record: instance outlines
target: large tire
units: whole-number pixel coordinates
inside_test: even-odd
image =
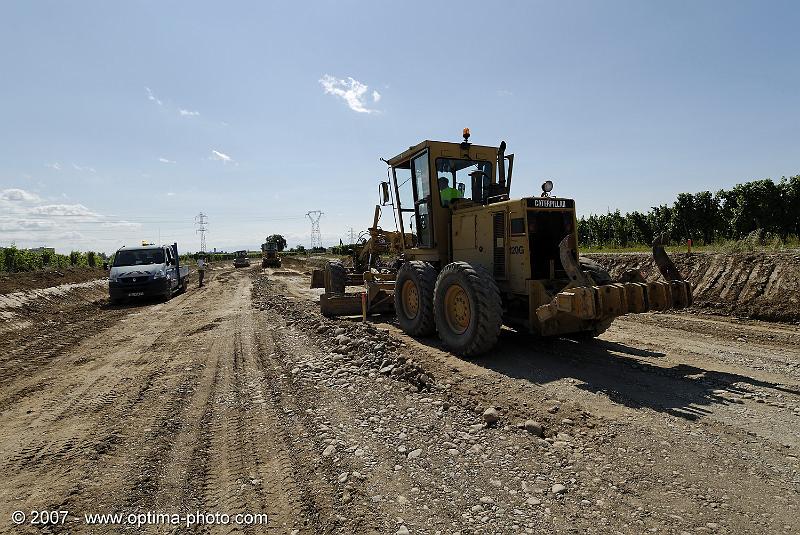
[[[484,353],[495,347],[503,322],[502,301],[499,290],[492,275],[483,268],[459,261],[447,265],[440,273],[436,283],[434,301],[435,321],[440,338],[449,349],[458,355],[475,356]]]
[[[326,267],[325,286],[326,293],[339,294],[344,294],[347,280],[347,270],[340,261],[329,261]]]
[[[585,257],[579,257],[579,263],[580,267],[583,271],[588,273],[594,281],[596,285],[600,286],[614,283],[613,279],[608,271],[595,261]]]
[[[433,314],[433,299],[436,280],[436,272],[434,267],[429,263],[421,261],[409,261],[402,264],[396,276],[394,298],[396,314],[401,329],[406,333],[412,336],[427,336],[435,333],[435,324]]]

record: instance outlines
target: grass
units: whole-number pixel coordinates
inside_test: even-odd
[[[691,252],[726,253],[795,251],[800,249],[800,238],[796,236],[789,236],[787,240],[782,240],[777,236],[755,232],[742,239],[736,240],[723,240],[710,244],[692,245]],[[580,246],[581,253],[643,253],[652,251],[652,246],[644,244],[632,244],[622,247],[610,245],[596,246]],[[688,249],[686,244],[665,246],[665,250],[669,253],[687,253]]]

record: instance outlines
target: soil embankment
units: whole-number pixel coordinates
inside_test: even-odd
[[[4,294],[26,290],[46,288],[65,284],[80,283],[100,279],[105,277],[109,274],[101,268],[89,268],[77,267],[60,270],[51,270],[53,269],[15,273],[0,273],[0,294]]]
[[[672,258],[681,274],[693,284],[695,307],[707,309],[716,313],[746,317],[755,319],[796,323],[800,321],[800,253],[796,252],[779,253],[723,253],[673,254]],[[651,255],[643,253],[624,253],[620,254],[585,254],[610,270],[613,277],[617,277],[627,269],[640,269],[648,280],[654,280],[660,277]]]

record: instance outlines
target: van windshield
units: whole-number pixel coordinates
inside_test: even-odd
[[[159,248],[147,249],[126,250],[118,251],[115,257],[113,266],[118,267],[142,265],[163,264],[165,259],[163,249]]]

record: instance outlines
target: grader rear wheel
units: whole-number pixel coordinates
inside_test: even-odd
[[[444,298],[444,315],[450,330],[457,334],[462,335],[468,328],[472,319],[472,313],[467,292],[459,284],[454,284],[449,287],[445,293]]]
[[[439,275],[435,286],[434,305],[436,327],[440,338],[449,349],[455,353],[467,356],[475,356],[490,350],[496,344],[502,325],[502,302],[499,290],[491,274],[479,266],[473,266],[465,262],[455,262],[446,266]]]

